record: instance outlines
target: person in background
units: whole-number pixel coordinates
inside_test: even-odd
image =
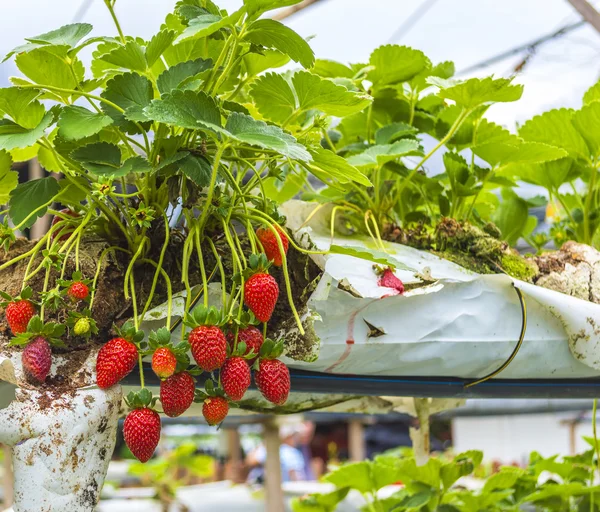
[[[282,479],[283,482],[296,481],[301,481],[306,479],[306,464],[302,452],[296,447],[299,441],[299,437],[303,430],[301,425],[284,425],[280,427],[280,436],[281,440],[280,451],[280,456]],[[264,482],[264,466],[266,459],[266,450],[263,443],[257,449],[250,453],[246,459],[246,463],[253,468],[248,476],[248,480],[252,482]]]

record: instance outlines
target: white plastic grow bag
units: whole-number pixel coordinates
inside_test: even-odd
[[[395,274],[406,284],[423,283],[418,275],[426,275],[436,282],[399,295],[389,296],[391,289],[379,286],[372,262],[351,256],[335,254],[313,257],[324,273],[309,301],[309,315],[314,318],[313,333],[319,341],[318,358],[313,363],[285,360],[292,368],[330,373],[368,375],[478,378],[496,369],[510,356],[518,340],[522,322],[522,313],[515,286],[523,292],[527,308],[527,328],[523,344],[515,359],[502,374],[502,378],[520,379],[547,378],[558,379],[600,376],[600,305],[517,280],[505,275],[479,275],[429,253],[393,243],[386,243],[387,256],[396,261],[400,268],[408,267],[413,270],[396,270]],[[327,212],[315,215],[307,226],[302,225],[316,205],[292,200],[282,208],[298,243],[308,246],[310,242],[320,250],[327,250],[331,244],[374,248],[373,242],[368,239],[331,237]],[[369,336],[370,330],[379,336]]]

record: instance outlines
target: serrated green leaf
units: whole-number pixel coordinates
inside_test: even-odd
[[[208,59],[197,59],[189,61],[183,62],[171,67],[159,75],[157,82],[158,91],[162,94],[170,93],[173,89],[181,88],[186,89],[182,84],[198,74],[211,68],[213,64],[212,60]]]
[[[323,478],[324,481],[331,483],[340,488],[347,487],[357,490],[362,493],[370,493],[374,491],[374,485],[371,479],[371,470],[369,461],[364,461],[353,463],[342,466],[335,470],[327,474]]]
[[[303,0],[244,0],[244,5],[249,17],[258,17],[265,12],[283,7],[294,5],[301,2]]]
[[[84,168],[95,174],[101,175],[112,174],[117,172],[121,165],[121,151],[116,145],[105,142],[96,142],[80,147],[71,153],[71,157],[75,160],[81,163]]]
[[[211,165],[205,157],[190,154],[180,161],[179,161],[178,165],[182,173],[201,188],[206,187],[210,184],[212,169]]]
[[[589,160],[589,149],[584,139],[572,123],[575,112],[569,109],[555,109],[544,113],[533,118],[525,123],[519,130],[519,134],[524,140],[534,142],[539,142],[565,149],[573,158]]]
[[[145,72],[148,66],[145,55],[144,49],[136,41],[127,41],[126,44],[120,44],[110,51],[101,55],[100,59],[121,68],[136,71]]]
[[[329,115],[342,117],[359,112],[366,108],[373,101],[370,97],[363,94],[358,94],[350,91],[343,86],[337,85],[329,79],[324,79],[307,71],[299,71],[292,76],[292,81],[298,100],[299,109],[304,111],[312,109],[318,109]]]
[[[503,127],[483,118],[478,123],[473,142],[474,144],[479,145],[491,143],[505,143],[511,145],[516,146],[523,142],[517,135],[513,134]]]
[[[580,110],[575,112],[572,119],[573,124],[577,130],[586,141],[590,151],[594,155],[598,155],[600,151],[600,102],[595,101],[585,106]]]
[[[347,66],[341,63],[335,61],[323,59],[317,59],[311,70],[311,72],[324,78],[336,78],[341,77],[348,78],[352,78],[355,74],[353,70]]]
[[[18,173],[11,170],[12,163],[12,159],[9,153],[4,150],[0,150],[0,205],[5,204],[9,201],[10,193],[18,186]]]
[[[521,98],[523,90],[523,85],[513,85],[511,79],[495,79],[491,77],[487,77],[482,79],[474,78],[458,83],[450,80],[434,77],[429,77],[427,82],[440,88],[438,95],[442,98],[453,100],[460,107],[471,110],[481,105],[498,102],[510,102],[515,101]]]
[[[177,33],[173,30],[162,30],[153,36],[145,50],[145,55],[147,67],[151,68],[154,64],[161,56],[164,52],[173,42],[177,36]]]
[[[270,125],[246,115],[235,112],[228,117],[225,129],[237,140],[251,145],[273,150],[283,155],[297,160],[308,161],[312,158],[304,146],[298,143],[294,137],[286,133],[278,126]]]
[[[15,61],[18,68],[23,74],[35,83],[50,86],[67,89],[76,89],[78,85],[83,79],[84,71],[83,66],[78,59],[71,59],[70,64],[67,59],[68,46],[59,46],[50,45],[34,49],[29,52],[18,54]]]
[[[399,262],[385,253],[364,247],[352,246],[340,246],[335,244],[330,246],[329,252],[333,254],[340,254],[354,257],[382,265],[388,266],[403,270],[415,270]]]
[[[47,112],[38,125],[32,129],[26,129],[7,119],[0,119],[0,149],[10,150],[18,148],[22,149],[32,146],[44,135],[45,131],[53,122],[53,116],[51,112]]]
[[[583,97],[583,105],[587,105],[600,99],[600,81],[599,81],[588,89],[585,93]]]
[[[378,129],[375,134],[375,143],[378,145],[390,144],[400,138],[418,133],[418,129],[412,126],[402,122],[395,122]]]
[[[105,99],[115,104],[125,111],[124,114],[106,103],[102,103],[101,107],[104,112],[113,119],[116,125],[128,131],[135,131],[136,129],[131,121],[146,121],[147,118],[144,113],[144,108],[149,105],[153,97],[153,90],[152,83],[146,78],[136,73],[127,73],[117,76],[107,82],[105,91],[100,95]]]
[[[24,162],[29,160],[37,156],[38,152],[41,147],[37,143],[22,149],[16,149],[10,150],[10,154],[12,158],[14,163],[20,162]]]
[[[287,81],[282,75],[273,73],[267,73],[256,80],[251,86],[250,93],[258,110],[262,116],[273,121],[282,122],[286,121],[294,111],[296,107],[296,98],[292,89]]]
[[[19,225],[23,221],[36,209],[52,200],[59,193],[60,188],[57,180],[52,177],[48,177],[19,184],[10,194],[9,205],[9,215],[15,225]],[[31,227],[38,217],[43,216],[46,212],[46,207],[37,212],[22,226],[27,227]]]
[[[62,26],[60,28],[34,37],[26,38],[27,41],[52,45],[65,45],[70,47],[74,47],[82,39],[92,31],[93,27],[92,25],[85,23],[75,23]]]
[[[402,82],[408,81],[422,71],[429,65],[429,61],[423,52],[411,48],[406,46],[392,45],[384,45],[374,50],[370,57],[369,63],[373,68],[368,72],[367,77],[376,87],[381,87]]]
[[[313,51],[307,42],[298,34],[288,27],[277,21],[270,19],[262,19],[254,22],[250,25],[245,35],[245,39],[257,45],[277,50],[287,55],[296,62],[300,63],[303,67],[308,68],[313,66],[315,59]]]
[[[21,89],[17,87],[0,88],[0,115],[4,114],[10,117],[16,123],[25,128],[31,129],[35,127],[39,124],[45,113],[45,107],[36,99],[40,96],[40,92],[32,89]]]
[[[506,241],[509,245],[514,246],[521,236],[528,221],[528,217],[529,209],[526,201],[518,196],[510,189],[503,189],[502,193],[503,199],[492,216],[492,220],[502,233],[502,239]]]
[[[357,167],[376,167],[404,156],[419,154],[420,150],[418,141],[411,139],[402,139],[392,144],[376,145],[369,148],[363,152],[348,158],[349,163]]]
[[[128,159],[124,161],[122,166],[117,172],[112,174],[116,177],[120,177],[125,176],[130,173],[146,173],[152,171],[152,167],[150,163],[144,158],[140,156],[135,156]]]
[[[221,127],[221,115],[214,99],[203,92],[196,92],[188,90],[184,91],[176,89],[165,95],[159,100],[154,100],[144,109],[144,113],[149,119],[170,125],[191,129],[199,129],[206,128],[218,131]]]
[[[256,76],[265,71],[271,69],[282,67],[290,61],[290,57],[276,50],[265,50],[261,53],[256,53],[252,52],[245,55],[243,58],[247,73],[251,77]]]
[[[59,181],[60,190],[55,199],[58,202],[65,205],[76,205],[85,200],[87,196],[85,190],[89,190],[90,186],[88,180],[80,176],[70,177],[70,180],[63,179]],[[78,186],[75,185],[76,182]]]
[[[176,40],[176,43],[192,38],[196,39],[207,37],[227,26],[232,26],[236,24],[244,13],[245,9],[243,8],[238,10],[226,17],[214,14],[203,14],[191,20],[190,21],[188,26]]]
[[[78,140],[98,133],[105,127],[113,123],[112,117],[101,114],[95,113],[85,108],[77,106],[71,105],[63,108],[60,113],[58,122],[59,136],[67,140]]]
[[[349,163],[347,160],[331,151],[323,148],[311,148],[309,151],[312,157],[312,161],[307,164],[309,168],[317,177],[324,178],[333,178],[333,180],[343,184],[354,181],[368,187],[373,185],[369,179],[358,169]]]
[[[92,31],[92,25],[85,23],[76,23],[63,26],[58,29],[26,39],[29,43],[14,49],[6,56],[4,60],[10,58],[13,54],[18,53],[27,52],[44,45],[63,45],[69,47],[73,47],[84,37]]]

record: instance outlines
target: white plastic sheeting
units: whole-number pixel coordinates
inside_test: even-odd
[[[309,302],[310,314],[318,319],[314,322],[314,333],[320,341],[319,358],[311,363],[285,360],[292,368],[344,374],[404,376],[478,378],[496,369],[510,356],[518,340],[522,322],[522,313],[515,286],[522,290],[527,306],[527,329],[523,344],[516,358],[501,375],[505,378],[579,378],[600,376],[600,322],[600,306],[589,302],[514,279],[506,275],[478,275],[428,253],[397,244],[386,243],[387,256],[408,270],[396,270],[395,274],[406,284],[422,282],[418,275],[425,275],[435,281],[400,295],[390,296],[390,288],[380,287],[371,262],[351,256],[336,254],[315,257],[315,261],[324,269],[324,274]],[[330,238],[327,210],[317,213],[308,225],[301,227],[315,205],[292,200],[282,207],[298,242],[305,244],[312,242],[318,250],[327,250],[331,244],[370,247],[375,246],[370,240]]]

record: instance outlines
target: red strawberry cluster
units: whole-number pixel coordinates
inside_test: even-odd
[[[12,297],[4,292],[0,292],[3,301],[0,305],[4,308],[7,323],[14,336],[10,342],[10,346],[24,346],[21,356],[21,360],[26,377],[34,384],[39,385],[45,382],[50,372],[52,364],[52,354],[51,345],[62,345],[60,338],[65,333],[65,325],[50,322],[44,323],[42,319],[37,313],[37,306],[32,300],[33,293],[30,287],[25,287],[18,297]]]
[[[278,359],[283,350],[283,341],[265,340],[262,332],[253,324],[257,321],[265,323],[271,319],[279,297],[279,285],[268,269],[270,265],[282,266],[290,242],[283,230],[278,227],[257,229],[256,238],[264,250],[264,254],[250,256],[248,269],[238,277],[243,286],[243,301],[248,309],[233,319],[222,311],[212,307],[199,306],[184,316],[183,323],[189,329],[186,340],[175,345],[168,329],[163,328],[149,334],[147,343],[142,342],[143,334],[121,331],[119,336],[109,341],[99,352],[97,362],[98,386],[105,388],[116,384],[134,369],[140,357],[151,356],[153,370],[160,380],[160,400],[164,414],[170,417],[177,417],[185,413],[194,401],[202,403],[202,414],[209,425],[219,425],[224,421],[232,405],[243,399],[251,384],[253,368],[256,386],[267,400],[278,406],[285,404],[290,391],[290,376],[288,368]],[[132,409],[124,422],[124,439],[134,455],[144,463],[152,456],[160,438],[160,418],[154,408],[157,400],[147,389],[128,396],[127,402]],[[203,391],[197,389],[194,376],[202,372],[210,373]],[[79,297],[76,282],[68,288],[68,296]],[[189,351],[198,368],[190,368]]]

